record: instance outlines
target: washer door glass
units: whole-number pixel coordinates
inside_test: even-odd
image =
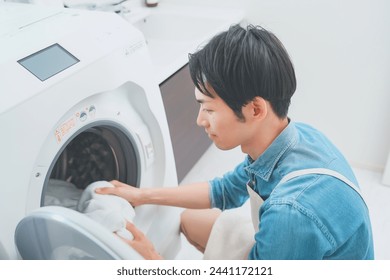
[[[97,223],[76,211],[62,207],[54,206],[48,206],[37,209],[21,220],[17,226],[15,233],[15,244],[22,259],[35,260],[78,260],[82,259],[97,260],[132,259],[143,259],[140,255],[128,245],[119,238]]]

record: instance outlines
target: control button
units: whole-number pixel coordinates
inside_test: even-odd
[[[96,107],[93,105],[92,104],[89,108],[89,115],[92,117],[94,117],[96,113]]]
[[[80,113],[80,118],[79,116],[80,121],[84,122],[87,118],[88,117],[86,111],[85,113],[84,111]]]

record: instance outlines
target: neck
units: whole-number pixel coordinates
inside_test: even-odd
[[[255,161],[272,143],[280,134],[287,126],[289,122],[288,118],[280,119],[275,116],[267,118],[255,129],[251,139],[248,143],[241,145],[242,151],[250,156]]]

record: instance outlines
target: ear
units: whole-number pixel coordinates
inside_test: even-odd
[[[264,99],[260,97],[256,97],[250,102],[251,110],[251,114],[253,118],[260,119],[260,120],[265,118],[267,116],[268,110],[267,101]]]

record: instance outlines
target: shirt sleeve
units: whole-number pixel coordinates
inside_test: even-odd
[[[296,259],[294,260],[322,259],[326,256],[325,252],[331,253],[333,249],[330,235],[325,226],[317,219],[315,215],[296,203],[280,202],[272,205],[267,209],[262,214],[258,232],[255,235],[256,242],[249,255],[249,259],[281,260]]]
[[[248,164],[248,160],[245,160],[232,171],[227,173],[222,176],[209,181],[210,190],[209,194],[212,208],[213,206],[222,210],[239,207],[249,198],[248,193],[246,188],[246,184],[248,180],[248,177],[245,168]]]

